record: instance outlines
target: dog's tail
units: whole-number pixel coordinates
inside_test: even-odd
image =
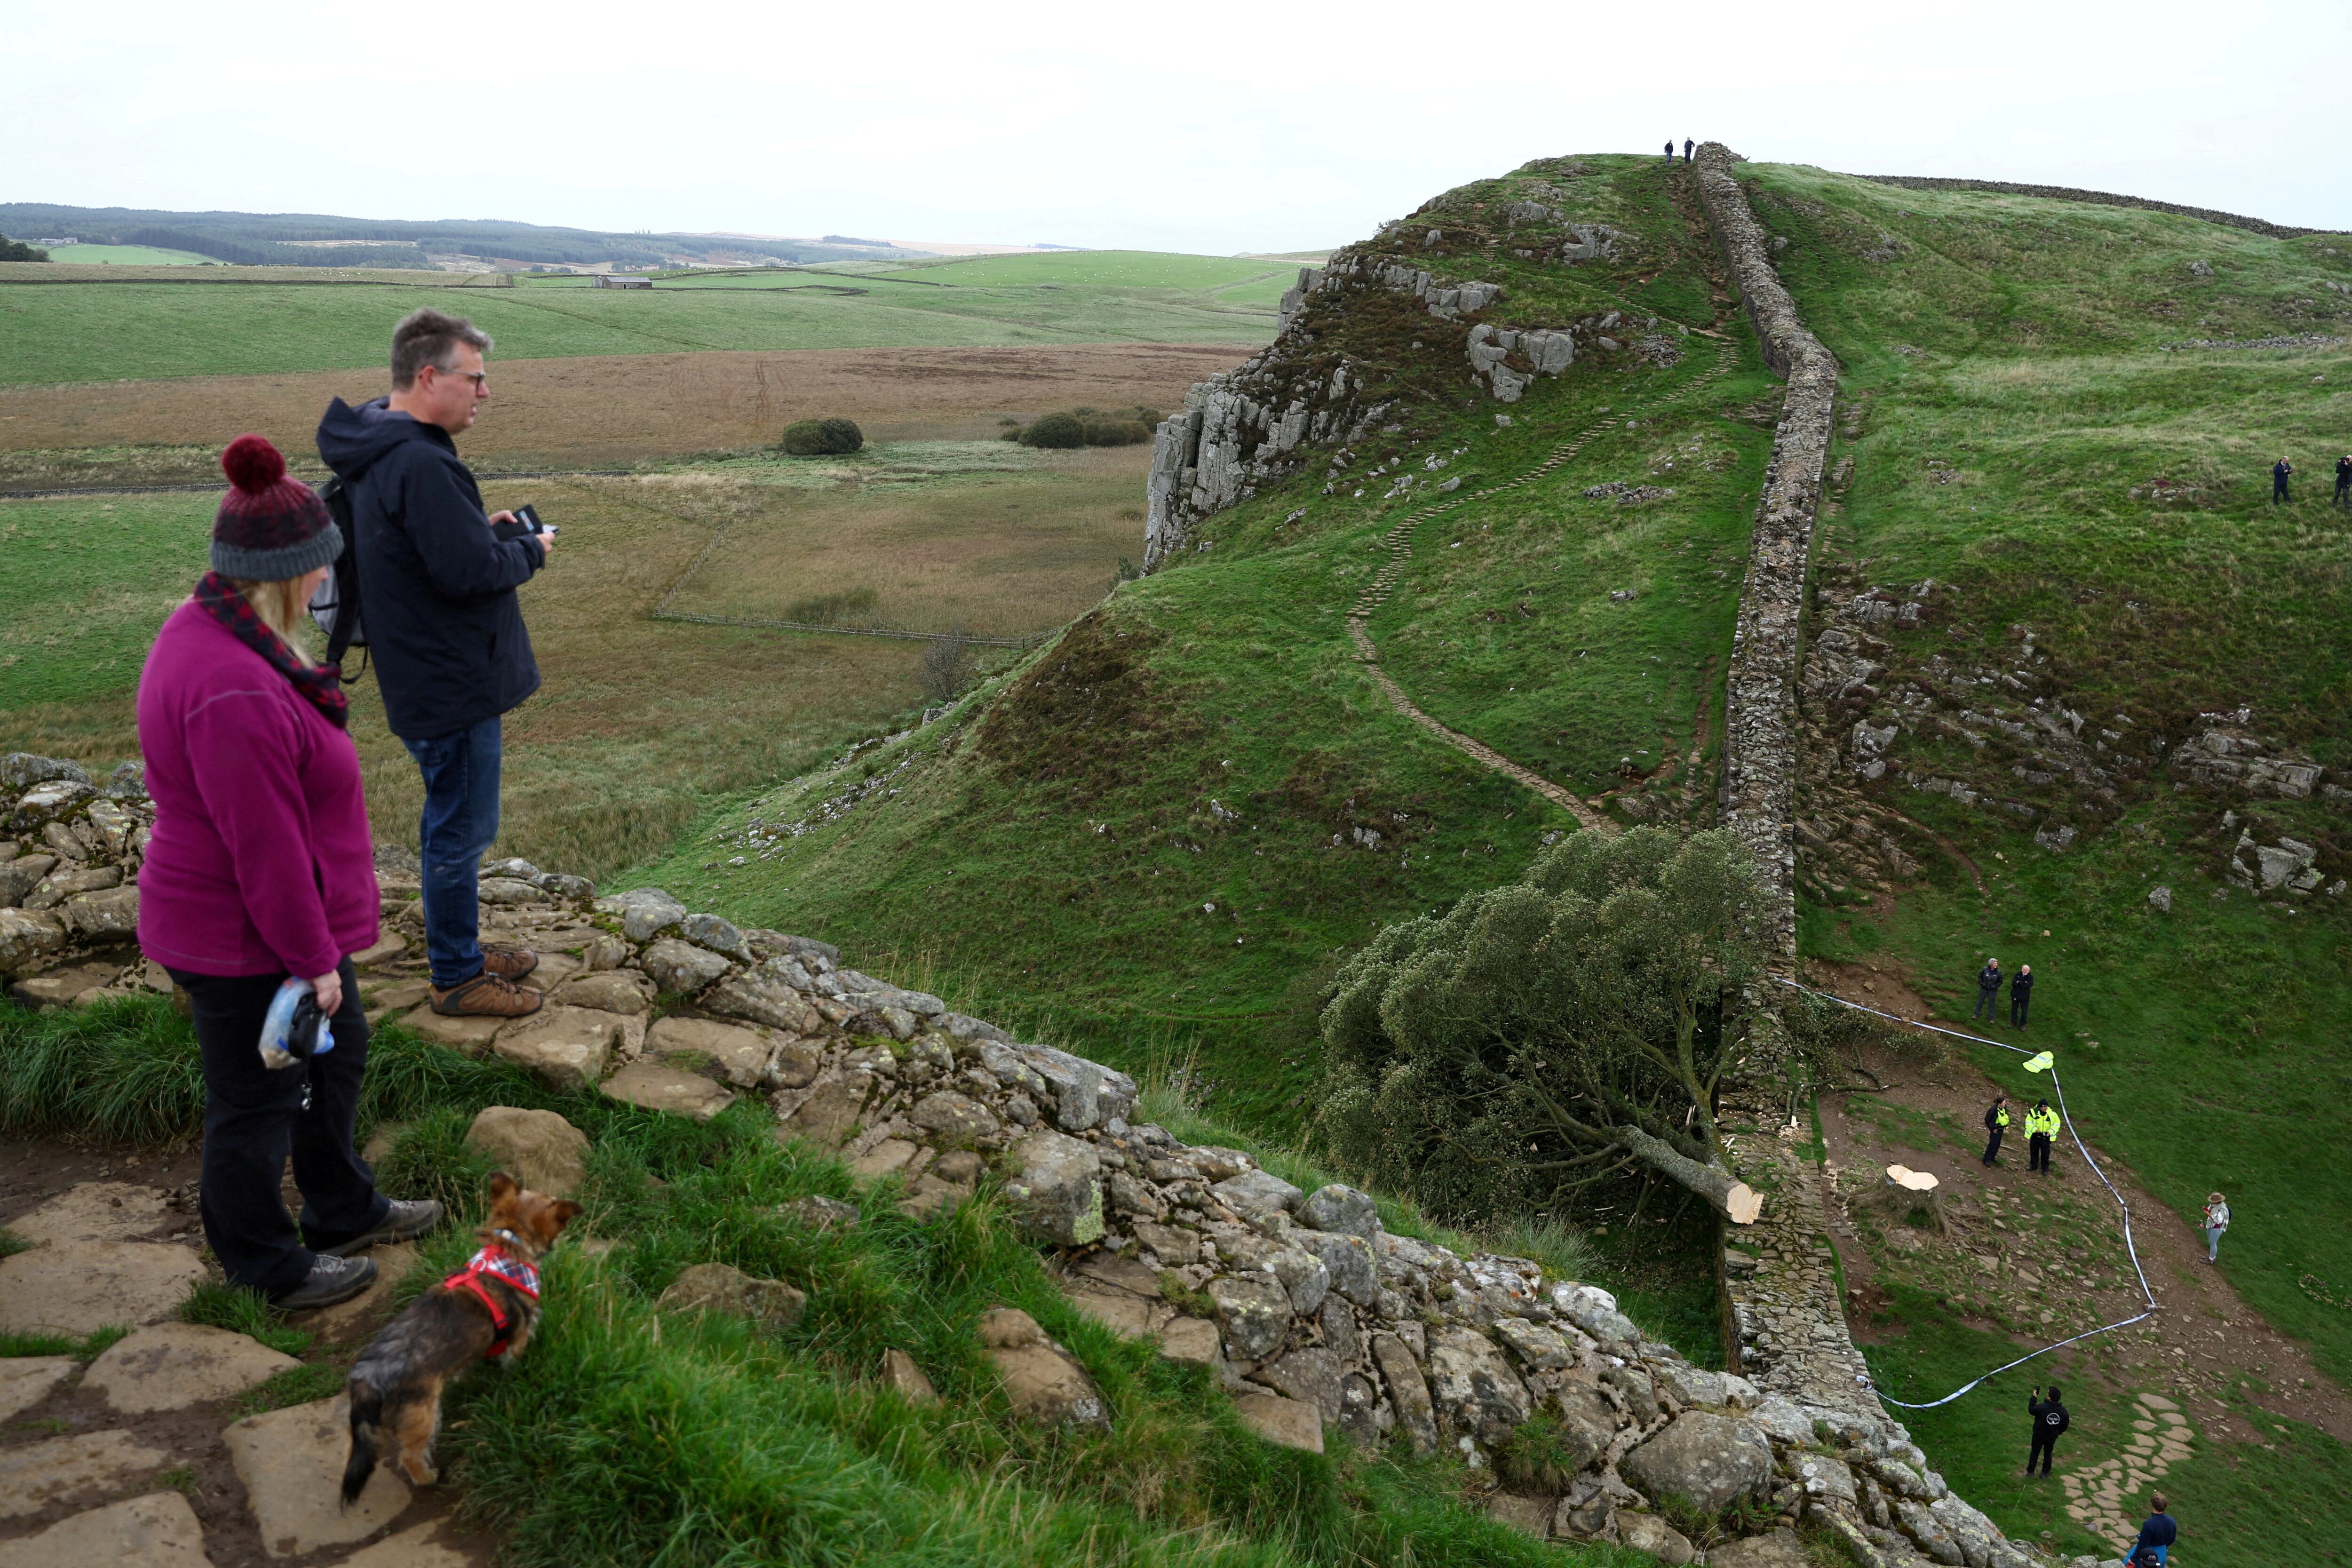
[[[350,1417],[351,1447],[341,1487],[341,1501],[346,1508],[359,1499],[378,1462],[377,1440],[384,1399],[381,1391],[356,1374],[348,1381],[347,1390]]]

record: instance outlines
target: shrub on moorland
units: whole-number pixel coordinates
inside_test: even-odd
[[[1084,426],[1086,445],[1096,447],[1115,447],[1144,443],[1153,439],[1150,428],[1137,421],[1119,419],[1088,419]]]
[[[801,420],[786,426],[781,437],[782,449],[788,455],[805,456],[845,454],[861,450],[863,444],[862,433],[854,421],[839,416]]]
[[[1067,413],[1052,413],[1040,417],[1024,429],[1017,437],[1023,444],[1044,448],[1075,448],[1087,445],[1087,426],[1077,416]]]

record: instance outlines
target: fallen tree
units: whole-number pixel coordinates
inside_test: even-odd
[[[1467,897],[1447,911],[1389,929],[1339,972],[1321,1020],[1326,1050],[1321,1124],[1340,1155],[1373,1182],[1411,1191],[1428,1208],[1466,1221],[1507,1212],[1549,1211],[1586,1189],[1637,1173],[1665,1179],[1740,1224],[1753,1223],[1760,1204],[1732,1170],[1715,1116],[1716,1092],[1745,1028],[1745,994],[1762,971],[1766,949],[1753,853],[1727,831],[1682,837],[1642,827],[1614,838],[1577,833],[1549,852],[1524,883]]]

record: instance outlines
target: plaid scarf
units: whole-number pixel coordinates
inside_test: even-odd
[[[348,700],[340,684],[340,667],[332,665],[306,666],[284,639],[264,622],[247,601],[217,572],[209,572],[199,581],[193,596],[204,610],[290,681],[299,694],[339,729],[348,728]]]

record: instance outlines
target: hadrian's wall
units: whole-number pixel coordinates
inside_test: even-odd
[[[1699,195],[1769,365],[1787,382],[1785,397],[1754,528],[1728,675],[1720,817],[1752,846],[1767,875],[1773,898],[1772,920],[1784,962],[1795,957],[1794,809],[1798,742],[1797,685],[1811,545],[1829,443],[1838,371],[1834,358],[1804,325],[1769,261],[1766,232],[1754,217],[1732,172],[1740,158],[1718,142],[1700,147],[1695,160]]]

